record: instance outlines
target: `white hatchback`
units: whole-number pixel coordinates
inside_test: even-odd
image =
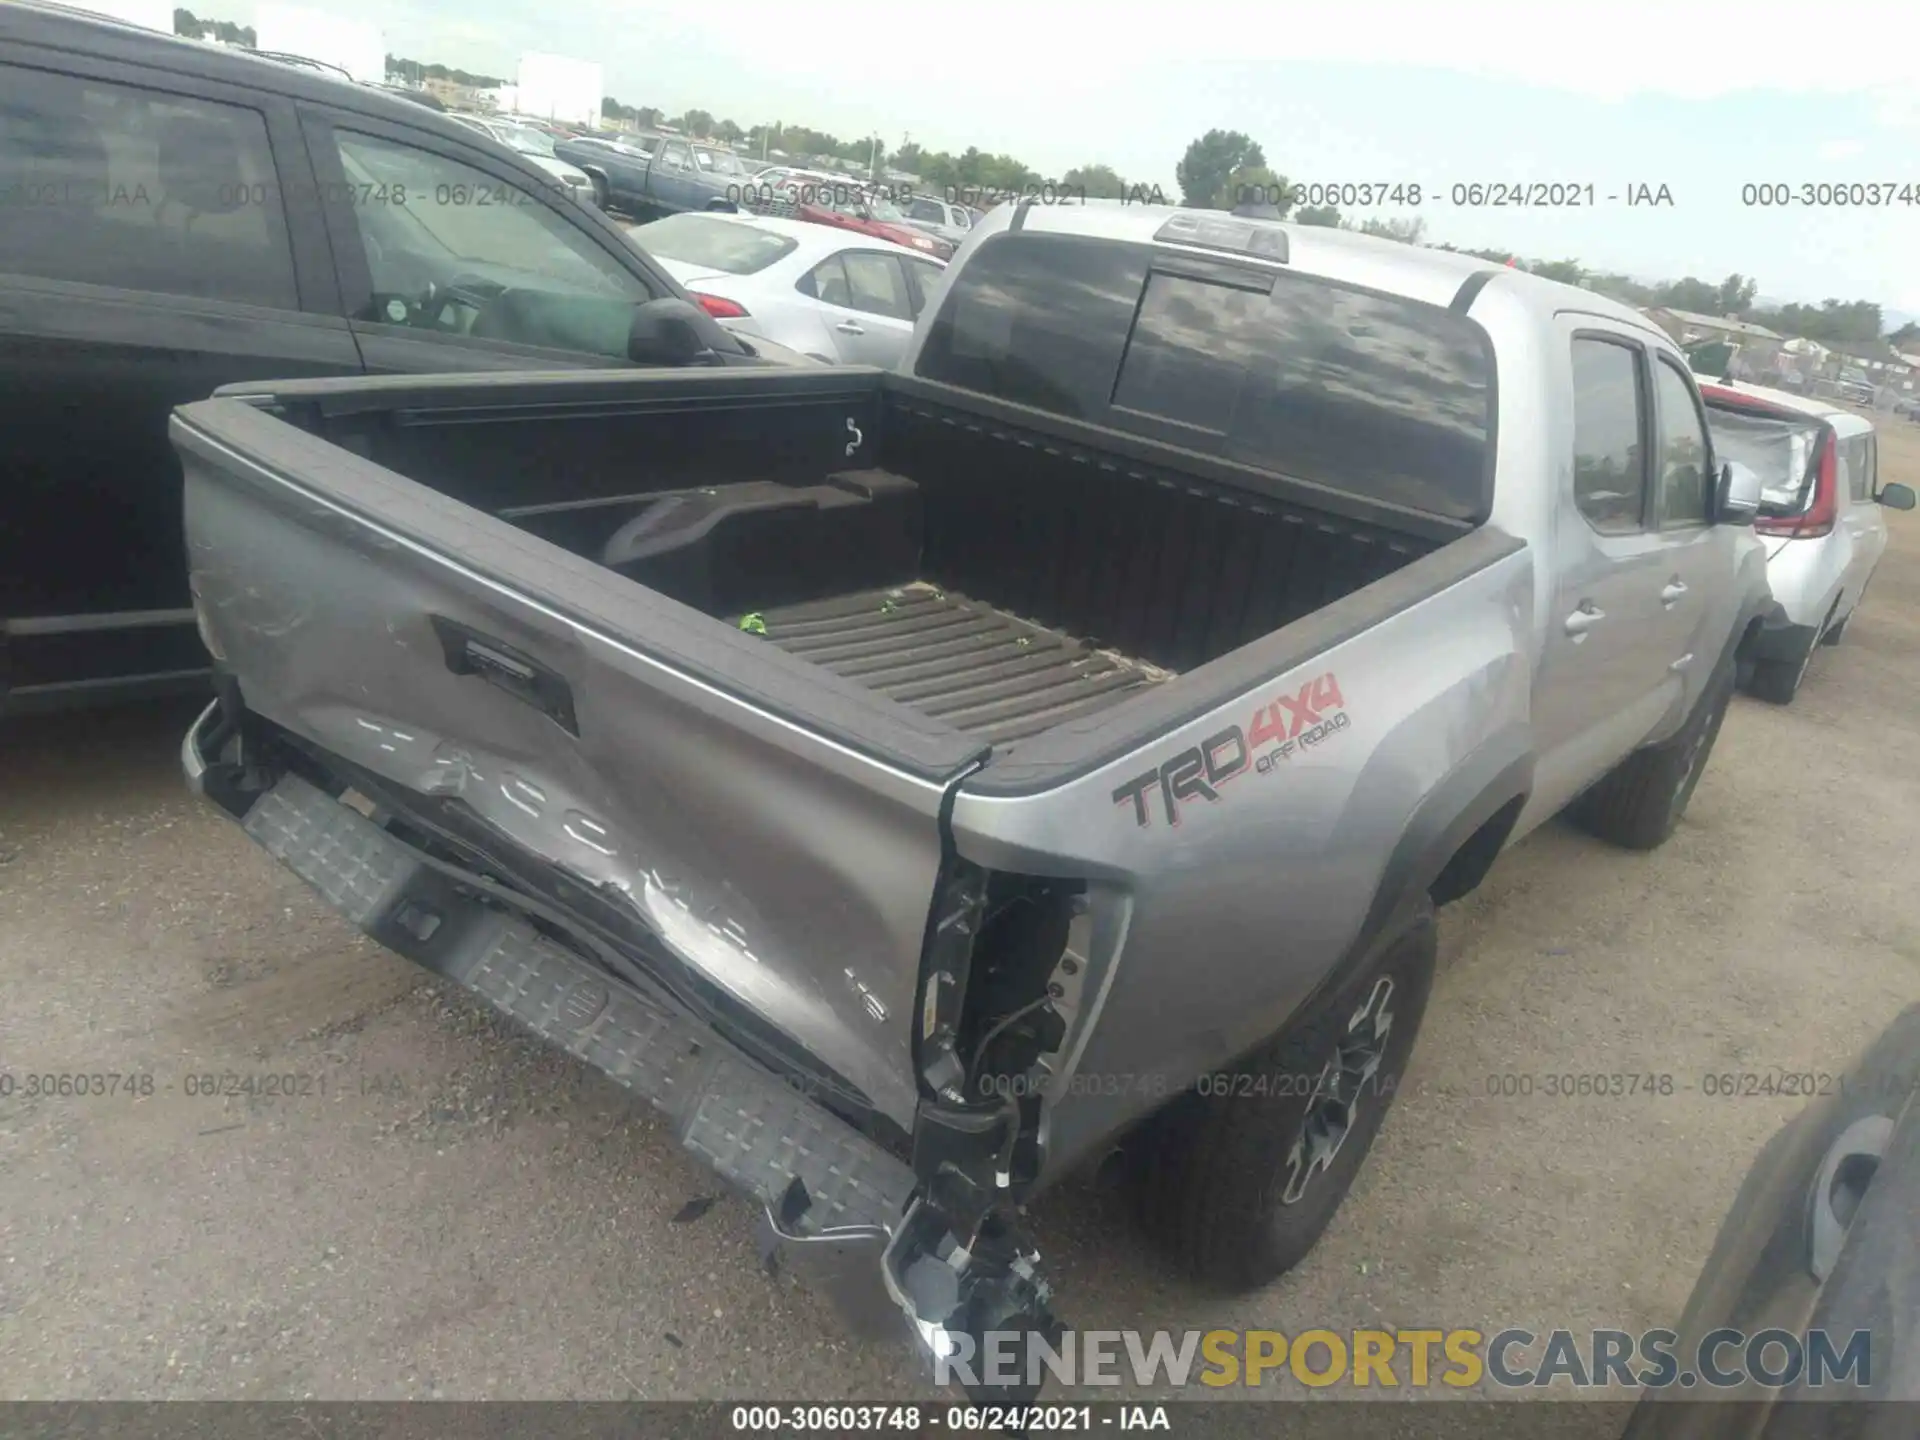
[[[1838,643],[1887,545],[1887,525],[1881,508],[1912,509],[1915,491],[1900,483],[1879,483],[1877,438],[1870,420],[1837,404],[1783,391],[1700,377],[1698,387],[1707,406],[1716,458],[1748,465],[1761,475],[1763,499],[1754,529],[1768,546],[1768,578],[1774,600],[1753,647],[1747,690],[1778,705],[1792,702],[1817,645]]]
[[[916,321],[943,279],[944,264],[899,245],[838,228],[767,216],[688,212],[629,229],[635,242],[689,291],[702,307],[729,329],[771,341],[825,363],[872,365],[892,369],[903,355]]]

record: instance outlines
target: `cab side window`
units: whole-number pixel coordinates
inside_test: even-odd
[[[1674,364],[1663,357],[1654,365],[1659,426],[1657,512],[1659,529],[1705,524],[1711,519],[1713,487],[1711,451],[1707,428],[1692,387]]]
[[[451,158],[391,139],[341,129],[334,132],[352,200],[352,218],[365,252],[371,292],[353,318],[366,322],[407,326],[448,338],[487,339],[624,358],[633,306],[652,297],[645,283],[557,210],[518,186]]]
[[[1591,527],[1601,534],[1633,534],[1642,528],[1646,496],[1645,409],[1639,348],[1623,342],[1583,337],[1572,341],[1574,408],[1573,476],[1575,503]]]

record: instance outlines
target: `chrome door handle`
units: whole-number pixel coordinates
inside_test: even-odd
[[[1576,638],[1581,638],[1600,621],[1605,618],[1605,612],[1587,602],[1567,617],[1564,623],[1564,628],[1567,634]]]
[[[849,321],[844,321],[835,325],[835,330],[843,334],[858,336],[866,333],[863,327]]]
[[[1668,583],[1661,591],[1661,598],[1663,605],[1669,608],[1679,601],[1688,591],[1688,587],[1682,582],[1676,578]]]

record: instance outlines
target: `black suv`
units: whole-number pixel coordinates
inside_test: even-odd
[[[0,715],[199,684],[208,664],[193,623],[182,537],[180,473],[166,433],[170,410],[234,381],[364,373],[544,369],[680,363],[759,364],[788,357],[741,342],[713,322],[604,215],[567,198],[548,177],[453,121],[385,92],[269,60],[45,5],[0,4]]]

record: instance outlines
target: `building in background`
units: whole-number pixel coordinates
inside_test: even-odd
[[[464,84],[451,79],[427,77],[420,83],[420,88],[451,110],[462,111],[501,109],[497,89]]]
[[[513,107],[516,113],[589,129],[601,123],[604,92],[602,65],[594,62],[532,51],[522,56],[519,67]]]
[[[359,82],[382,85],[386,79],[386,48],[383,32],[373,25],[352,21],[326,12],[263,0],[256,5],[254,25],[258,50],[294,56],[340,70]]]

